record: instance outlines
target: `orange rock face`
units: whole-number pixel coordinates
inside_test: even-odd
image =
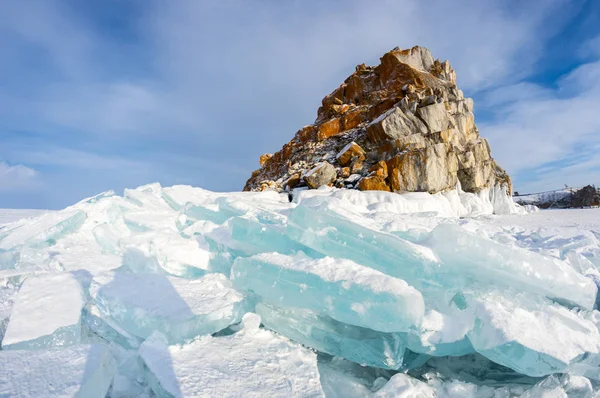
[[[273,154],[264,154],[260,156],[259,162],[261,167],[265,165],[267,161],[271,159],[273,156]]]
[[[370,167],[368,171],[372,174],[384,178],[384,179],[388,177],[388,170],[387,163],[382,160]]]
[[[350,143],[338,153],[337,158],[338,163],[342,166],[347,166],[351,164],[354,160],[364,161],[366,153],[359,145],[354,142]]]
[[[474,192],[500,183],[511,189],[510,177],[493,161],[487,141],[480,137],[474,122],[473,101],[465,97],[456,84],[456,75],[448,61],[435,60],[427,49],[418,47],[403,50],[396,48],[383,55],[375,68],[361,63],[344,82],[323,99],[314,123],[299,130],[293,138],[272,156],[264,155],[260,158],[261,168],[252,173],[243,190],[275,189],[280,191],[302,186],[316,187],[320,184],[365,190],[379,190],[399,192],[414,191],[438,192],[455,188],[459,181],[464,190]],[[324,166],[328,177],[318,184],[303,177],[318,165]]]
[[[388,186],[384,177],[376,175],[372,176],[365,177],[360,180],[358,185],[358,189],[362,191],[370,190],[385,191],[390,191],[390,187]]]
[[[320,142],[332,136],[339,134],[341,130],[341,123],[340,118],[334,118],[320,125],[318,129],[317,138]]]

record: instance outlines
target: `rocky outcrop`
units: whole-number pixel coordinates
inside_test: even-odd
[[[303,127],[278,153],[260,156],[261,168],[255,171],[247,182],[244,190],[274,189],[280,191],[302,186],[313,188],[325,185],[366,190],[378,190],[398,192],[423,191],[433,193],[453,189],[460,183],[464,191],[475,192],[499,184],[505,186],[507,194],[512,192],[511,180],[505,171],[492,158],[488,142],[480,136],[474,121],[473,101],[465,97],[456,84],[456,75],[448,61],[435,60],[428,49],[420,47],[405,50],[395,49],[383,55],[380,65],[373,67],[358,65],[355,72],[347,78],[343,84],[323,99],[314,124]]]

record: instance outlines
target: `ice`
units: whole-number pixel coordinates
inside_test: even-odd
[[[576,272],[573,268],[561,261],[519,248],[501,244],[485,237],[470,232],[459,226],[451,224],[441,224],[432,231],[429,243],[441,260],[442,264],[451,268],[456,272],[475,279],[474,283],[500,284],[539,294],[587,309],[592,309],[596,300],[597,288],[593,281]]]
[[[30,218],[42,215],[42,214],[50,212],[49,210],[35,209],[0,209],[0,236],[2,231],[2,224],[7,224],[15,222],[21,220],[25,218]]]
[[[436,391],[430,386],[423,382],[402,373],[400,373],[393,376],[383,387],[373,394],[373,398],[437,398]]]
[[[138,233],[134,236],[120,239],[118,252],[123,253],[123,264],[133,270],[146,270],[154,272],[161,270],[172,275],[189,278],[195,278],[214,271],[228,271],[213,265],[210,250],[206,243],[195,239],[186,239],[177,233],[167,230]]]
[[[81,333],[81,311],[84,304],[84,295],[81,285],[73,275],[66,273],[54,275],[42,275],[26,279],[15,298],[15,302],[2,343],[2,349],[37,349],[72,345],[80,343]]]
[[[555,398],[591,398],[595,396],[592,385],[588,379],[580,376],[572,376],[568,375],[558,376],[553,375],[535,385],[535,386],[520,396],[523,398],[536,398],[540,397]]]
[[[324,206],[312,207],[299,205],[290,213],[287,233],[291,238],[315,250],[331,257],[348,259],[382,272],[382,273],[403,279],[409,284],[418,288],[424,283],[428,284],[430,278],[427,274],[438,267],[438,260],[433,252],[427,248],[412,243],[390,234],[371,229],[359,224]]]
[[[201,335],[214,333],[234,323],[239,322],[243,314],[251,309],[251,303],[244,296],[233,289],[228,279],[221,274],[209,274],[199,279],[189,280],[158,274],[114,272],[94,276],[90,289],[90,294],[101,318],[115,323],[124,330],[138,337],[147,338],[156,330],[166,335],[170,343],[178,343]]]
[[[76,230],[82,225],[86,218],[86,213],[76,209],[66,209],[59,212],[46,213],[39,217],[31,220],[21,220],[7,227],[9,231],[3,232],[4,238],[0,238],[0,250],[10,250],[23,245],[34,246],[53,245],[57,239]]]
[[[291,196],[270,192],[213,193],[199,188],[151,184],[127,191],[121,197],[110,191],[84,200],[67,209],[0,226],[0,334],[12,352],[24,346],[32,356],[52,345],[61,353],[80,343],[106,343],[119,364],[109,397],[153,396],[144,374],[158,393],[170,395],[157,380],[160,375],[192,389],[215,381],[202,375],[219,375],[216,385],[222,395],[261,395],[292,395],[293,379],[315,386],[318,395],[343,397],[383,395],[457,397],[508,397],[524,395],[587,396],[596,395],[600,378],[600,316],[596,283],[600,280],[600,209],[543,211],[527,214],[519,206],[512,206],[498,187],[471,194],[458,189],[440,194],[365,192],[327,188],[294,191]],[[290,377],[264,370],[281,359],[273,348],[259,355],[262,339],[255,345],[238,323],[249,310],[262,315],[261,333],[310,356],[314,375],[314,349],[320,374],[315,378],[292,372]],[[139,346],[151,347],[155,330],[166,336],[160,352],[178,357],[177,377],[161,371],[146,372],[138,355]],[[65,278],[32,290],[38,279]],[[261,360],[242,362],[246,352]],[[230,359],[213,367],[218,354]],[[244,370],[238,374],[229,370],[242,363]],[[258,327],[257,317],[250,316],[247,323]],[[261,390],[260,379],[273,381]],[[283,361],[293,362],[286,348]]]
[[[384,332],[405,332],[420,324],[424,313],[424,305],[421,293],[401,280],[348,260],[330,258],[312,259],[303,255],[289,256],[277,253],[266,253],[247,258],[238,258],[234,263],[231,274],[231,278],[236,288],[257,294],[266,302],[282,307],[297,307],[309,309],[324,314],[339,321]]]
[[[211,231],[205,235],[221,247],[236,256],[250,256],[258,253],[275,251],[286,254],[302,251],[309,254],[314,253],[311,249],[291,239],[284,234],[285,226],[274,224],[267,224],[259,221],[256,217],[248,216],[242,217],[234,217],[229,219],[221,226]]]
[[[375,385],[385,379],[377,376],[381,373],[385,373],[373,368],[367,368],[346,360],[336,357],[328,358],[323,354],[317,356],[321,383],[324,393],[327,398],[361,398],[371,396]]]
[[[141,345],[140,355],[148,370],[146,375],[153,390],[158,397],[192,397],[196,396],[227,397],[239,396],[250,397],[324,397],[317,366],[317,358],[315,353],[270,332],[259,328],[260,318],[254,314],[246,314],[243,320],[244,326],[241,331],[230,336],[216,337],[206,336],[182,346],[167,346],[166,342],[160,334],[154,334]]]
[[[569,370],[570,365],[576,365],[580,362],[600,365],[600,332],[593,322],[559,305],[550,302],[546,299],[516,292],[490,292],[475,300],[474,304],[477,317],[474,328],[468,335],[473,347],[480,353],[494,361],[529,376],[542,376]]]
[[[466,334],[473,328],[474,316],[468,311],[463,311],[457,308],[450,308],[446,314],[434,310],[430,310],[425,313],[424,317],[419,329],[410,331],[407,335],[407,347],[414,352],[434,356],[461,356],[475,352]]]
[[[0,397],[69,397],[104,398],[109,390],[116,368],[116,362],[105,345],[96,344],[94,345],[77,345],[60,350],[50,349],[32,351],[20,350],[0,351]]]
[[[135,349],[141,344],[142,339],[126,331],[113,320],[109,317],[104,316],[96,306],[92,304],[90,304],[84,309],[83,316],[85,326],[98,335],[108,341],[113,342],[127,349]]]
[[[259,303],[256,307],[256,313],[260,315],[263,323],[266,327],[293,340],[306,346],[328,354],[338,356],[365,365],[388,369],[400,369],[403,365],[404,356],[406,347],[406,335],[401,333],[383,333],[364,328],[346,324],[308,310],[300,309],[285,309]]]

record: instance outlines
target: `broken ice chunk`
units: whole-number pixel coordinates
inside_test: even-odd
[[[549,298],[576,305],[586,309],[593,309],[596,298],[597,289],[593,281],[576,272],[573,268],[564,262],[523,249],[502,244],[482,236],[472,233],[461,227],[453,224],[441,224],[432,231],[429,244],[434,250],[444,265],[452,268],[458,273],[474,278],[476,283],[482,283],[509,286],[521,290],[543,295]]]
[[[283,307],[300,307],[323,313],[339,321],[384,332],[405,332],[420,324],[424,313],[424,304],[422,294],[402,280],[387,275],[349,260],[329,258],[312,259],[302,255],[288,256],[277,253],[265,253],[247,258],[238,258],[232,267],[231,278],[236,288],[258,294],[264,301]]]
[[[59,350],[51,349],[32,351],[22,350],[0,351],[0,397],[72,397],[105,398],[113,379],[116,369],[116,362],[106,346],[101,344],[93,345],[80,345]]]
[[[34,246],[53,245],[61,237],[75,231],[83,224],[87,217],[85,212],[71,208],[57,212],[47,213],[33,219],[23,220],[11,225],[11,229],[5,232],[6,236],[0,240],[0,250],[9,250],[21,245]]]
[[[289,238],[285,233],[284,227],[279,225],[270,225],[264,224],[255,218],[250,216],[230,218],[222,225],[207,233],[206,236],[226,250],[237,256],[250,256],[258,253],[275,251],[286,254],[302,251],[312,255],[313,251],[304,245],[297,242]]]
[[[443,280],[437,257],[429,248],[417,245],[390,234],[374,230],[353,221],[323,206],[319,207],[307,206],[300,204],[290,213],[288,226],[286,232],[292,239],[326,255],[337,258],[346,258],[389,275],[400,278],[420,290],[421,283],[428,281],[434,277],[438,280]],[[434,272],[433,276],[429,275]]]
[[[386,384],[373,395],[373,398],[396,398],[400,397],[415,398],[436,398],[438,395],[434,389],[427,384],[404,373],[398,373],[391,378]]]
[[[590,361],[595,357],[595,363],[599,365],[600,347],[600,333],[594,323],[559,305],[555,304],[544,298],[523,293],[509,293],[491,292],[473,300],[476,313],[475,327],[468,335],[474,348],[480,353],[495,362],[513,369],[523,374],[531,376],[542,376],[567,370],[571,364],[576,364],[581,361]]]
[[[551,397],[563,398],[591,398],[595,396],[593,387],[589,380],[584,377],[578,376],[574,376],[567,374],[562,375],[552,375],[536,384],[536,385],[520,396],[523,398]]]
[[[189,280],[158,274],[136,274],[121,272],[110,272],[94,277],[90,289],[90,294],[99,311],[99,316],[114,321],[124,330],[139,337],[146,338],[155,330],[164,333],[171,343],[181,342],[199,335],[214,333],[240,320],[243,314],[251,309],[251,303],[243,295],[232,288],[229,280],[221,274],[209,274],[199,279]]]
[[[407,347],[414,352],[435,356],[460,356],[469,354],[475,352],[466,335],[468,331],[472,328],[474,320],[470,312],[456,310],[446,314],[434,310],[430,310],[425,313],[423,321],[419,329],[412,331],[407,335]]]
[[[84,295],[81,285],[73,275],[66,273],[65,274],[43,275],[26,279],[17,295],[5,335],[2,342],[2,349],[36,349],[72,345],[80,343],[81,333],[81,311],[84,305]]]
[[[297,342],[322,352],[341,357],[363,365],[389,369],[398,369],[402,367],[406,344],[405,333],[385,333],[342,323],[330,318],[311,311],[297,308],[285,309],[259,303],[254,311],[261,316],[264,326]]]
[[[244,329],[230,336],[218,337],[204,336],[192,343],[181,346],[168,346],[160,334],[154,333],[140,348],[140,355],[147,368],[146,378],[156,395],[160,397],[188,397],[203,396],[220,397],[224,396],[263,397],[323,397],[315,353],[271,332],[258,328],[261,319],[255,314],[247,314],[244,318]]]
[[[140,233],[131,237],[123,238],[119,241],[120,248],[123,252],[123,264],[134,272],[160,272],[164,271],[172,275],[190,278],[195,278],[215,270],[212,266],[212,257],[207,243],[196,239],[187,239],[171,230],[163,230]]]
[[[91,304],[84,309],[83,314],[84,324],[92,331],[101,337],[108,341],[113,342],[127,349],[138,348],[142,340],[123,329],[114,321],[108,317],[103,317],[98,309],[95,305]]]

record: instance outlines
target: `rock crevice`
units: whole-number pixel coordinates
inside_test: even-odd
[[[435,60],[428,49],[418,46],[405,50],[395,49],[383,55],[379,66],[373,67],[362,64],[336,89],[322,100],[315,122],[299,130],[291,141],[275,154],[267,154],[260,157],[261,168],[253,172],[244,189],[256,191],[271,189],[282,191],[304,186],[315,188],[324,185],[346,188],[400,192],[423,191],[433,193],[454,189],[459,181],[463,190],[473,193],[498,184],[505,186],[508,195],[512,189],[510,177],[492,158],[488,142],[480,136],[474,120],[472,99],[466,98],[456,84],[456,74],[448,61]]]

